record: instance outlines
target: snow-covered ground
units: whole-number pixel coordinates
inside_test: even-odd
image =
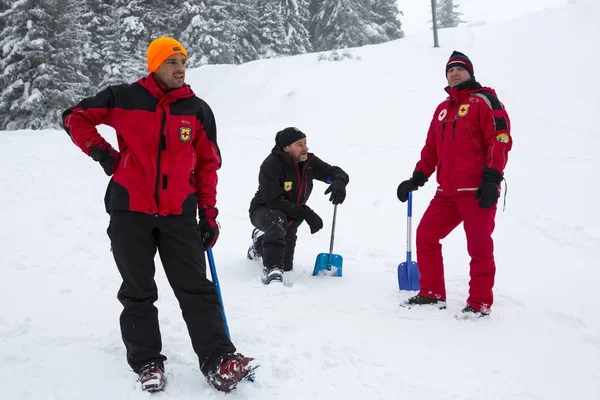
[[[600,398],[600,314],[597,309],[600,278],[600,209],[596,203],[600,135],[593,121],[600,107],[596,21],[600,18],[600,7],[591,0],[577,2],[503,22],[440,31],[441,49],[432,49],[430,31],[390,43],[353,50],[354,58],[338,62],[318,61],[315,54],[229,66],[209,66],[188,72],[188,83],[214,108],[224,162],[220,175],[218,203],[222,233],[214,252],[231,332],[239,351],[257,358],[262,365],[254,383],[245,384],[229,396],[213,391],[202,378],[176,301],[159,264],[157,275],[160,297],[158,303],[169,384],[166,392],[151,396],[162,399],[247,399],[564,400],[596,400]],[[1,131],[0,262],[0,398],[10,400],[90,400],[145,399],[125,361],[117,320],[121,307],[115,297],[120,283],[105,231],[109,219],[102,207],[107,178],[99,166],[83,155],[62,131]],[[411,175],[435,106],[444,98],[444,65],[453,48],[470,55],[479,81],[496,88],[512,118],[514,145],[506,172],[508,188],[505,213],[499,210],[495,235],[497,267],[496,300],[491,317],[477,322],[457,320],[452,316],[462,308],[467,295],[468,265],[464,235],[460,227],[444,241],[449,308],[444,311],[400,308],[398,304],[412,293],[398,291],[396,268],[405,259],[406,207],[395,198],[396,186]],[[244,258],[252,229],[246,212],[257,185],[258,166],[272,147],[275,131],[292,124],[307,132],[310,149],[328,162],[342,166],[351,176],[347,200],[338,210],[335,252],[345,257],[343,278],[310,276],[317,253],[328,251],[332,208],[318,182],[309,203],[323,218],[327,227],[313,236],[305,225],[300,228],[294,271],[286,276],[289,286],[260,284],[260,265]],[[436,190],[432,181],[413,195],[416,224]],[[104,126],[102,131],[113,144],[115,135]]]

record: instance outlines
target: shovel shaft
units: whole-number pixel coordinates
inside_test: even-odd
[[[412,192],[409,192],[408,195],[407,219],[407,237],[406,241],[407,257],[407,263],[410,264],[412,256]]]
[[[331,235],[330,244],[329,255],[331,259],[331,255],[333,252],[334,241],[335,235],[335,231],[337,212],[337,205],[338,204],[334,205],[334,212],[333,217]]]
[[[215,286],[219,302],[221,306],[223,322],[224,322],[224,327],[228,338],[231,338],[225,312],[221,291],[220,285],[216,269],[215,261],[213,256],[212,247],[206,250],[208,258],[211,275],[213,283]]]

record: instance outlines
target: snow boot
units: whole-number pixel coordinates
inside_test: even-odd
[[[259,260],[262,256],[262,248],[263,244],[262,241],[264,233],[258,229],[254,227],[252,234],[252,245],[248,249],[247,258],[251,260]]]
[[[440,309],[446,309],[446,301],[442,299],[433,298],[424,296],[418,294],[415,296],[411,297],[403,303],[403,307],[410,308],[414,306],[421,305],[432,305],[436,306]]]
[[[489,315],[490,313],[489,309],[485,311],[479,311],[473,307],[469,305],[467,305],[462,309],[461,314],[457,316],[457,318],[462,319],[476,319],[485,317]]]
[[[264,267],[263,269],[263,273],[262,280],[263,284],[267,285],[274,281],[279,282],[283,282],[283,270],[280,266],[277,266],[273,267],[269,267],[271,268]]]

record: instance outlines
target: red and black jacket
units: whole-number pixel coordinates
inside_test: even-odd
[[[63,126],[75,144],[88,155],[91,148],[99,146],[109,150],[115,156],[117,161],[107,196],[107,210],[126,210],[164,216],[168,215],[191,214],[196,215],[197,209],[213,209],[216,204],[217,171],[221,165],[220,151],[217,144],[215,118],[206,102],[195,96],[189,85],[176,89],[163,92],[151,74],[135,83],[112,86],[70,108],[63,113]],[[119,148],[118,154],[95,129],[98,124],[105,124],[115,129]]]
[[[308,153],[307,161],[296,164],[292,161],[291,157],[276,145],[261,165],[259,173],[259,187],[250,205],[249,211],[250,215],[258,208],[265,207],[282,211],[291,219],[301,219],[303,208],[312,192],[314,179],[324,182],[339,180],[348,183],[350,178],[340,167],[332,166],[318,158],[313,153]]]
[[[452,195],[462,192],[475,192],[481,183],[485,166],[491,168],[502,174],[508,160],[508,152],[512,149],[513,141],[509,116],[492,88],[482,86],[477,82],[472,80],[453,88],[446,87],[449,97],[436,108],[429,129],[425,145],[421,152],[421,158],[414,169],[424,173],[428,177],[437,171],[438,191],[446,195]]]

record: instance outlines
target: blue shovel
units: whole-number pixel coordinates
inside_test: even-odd
[[[337,203],[334,208],[331,236],[329,253],[321,253],[317,256],[312,275],[315,276],[317,275],[342,276],[343,262],[342,256],[337,254],[333,254],[333,249],[335,232],[335,228],[337,212]]]
[[[412,223],[412,192],[408,192],[407,226],[407,245],[406,262],[399,263],[398,270],[398,281],[400,290],[415,291],[420,290],[419,280],[420,278],[417,262],[412,261]]]

